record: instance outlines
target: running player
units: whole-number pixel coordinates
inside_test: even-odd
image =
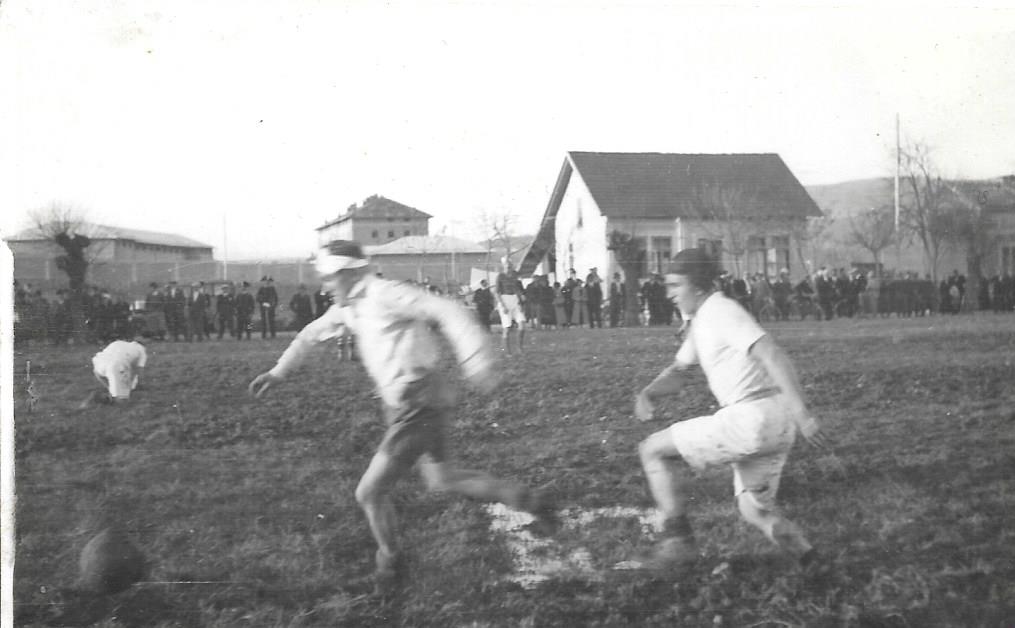
[[[787,355],[738,303],[715,290],[713,280],[719,275],[717,263],[701,249],[686,249],[675,257],[666,280],[667,292],[690,324],[674,361],[637,395],[634,415],[643,422],[654,418],[654,399],[680,391],[683,372],[699,363],[721,408],[713,415],[684,420],[653,434],[640,444],[639,452],[652,494],[664,518],[662,539],[652,551],[616,566],[620,568],[664,569],[686,567],[697,559],[698,554],[687,513],[689,478],[686,465],[698,470],[709,465],[728,464],[733,468],[735,496],[741,515],[780,547],[805,563],[814,558],[813,548],[798,527],[779,513],[775,500],[781,472],[798,431],[812,446],[825,446],[818,421],[808,413],[797,375]]]
[[[378,548],[376,555],[376,593],[383,595],[392,593],[397,585],[401,563],[395,534],[396,517],[391,495],[395,482],[408,474],[417,459],[428,489],[450,491],[483,501],[496,501],[534,514],[533,533],[551,533],[557,521],[546,493],[481,472],[456,468],[448,462],[444,430],[451,417],[454,400],[448,383],[438,369],[441,345],[434,330],[441,332],[451,346],[466,379],[478,389],[489,392],[497,384],[485,333],[470,312],[452,301],[407,284],[375,277],[359,244],[353,241],[334,241],[322,253],[315,264],[325,288],[336,302],[324,315],[307,325],[295,338],[272,369],[255,377],[248,389],[258,397],[292,372],[315,344],[337,339],[350,332],[357,338],[361,361],[373,380],[383,404],[387,430],[357,488],[355,496],[365,513]]]

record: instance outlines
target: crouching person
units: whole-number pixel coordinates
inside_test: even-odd
[[[687,466],[700,469],[710,465],[729,464],[733,469],[735,498],[741,515],[781,548],[806,564],[814,558],[813,548],[799,528],[779,513],[775,501],[782,469],[798,431],[812,445],[824,447],[818,422],[808,413],[795,370],[786,354],[740,305],[713,288],[713,279],[719,275],[716,262],[698,248],[681,251],[674,259],[666,281],[667,292],[689,324],[674,362],[637,395],[634,415],[642,421],[653,419],[655,398],[680,391],[682,372],[699,363],[721,408],[713,415],[684,420],[651,435],[640,446],[640,456],[651,492],[664,518],[663,537],[654,549],[616,567],[620,568],[669,569],[689,566],[698,555],[687,510],[690,477]]]
[[[250,392],[258,397],[293,371],[314,344],[341,339],[346,332],[356,336],[360,359],[377,388],[388,428],[355,492],[378,547],[376,554],[376,593],[383,595],[394,593],[401,575],[396,516],[392,495],[394,484],[409,473],[416,461],[429,489],[451,491],[474,499],[499,502],[534,515],[534,532],[551,533],[556,522],[546,493],[478,471],[459,469],[448,462],[444,431],[451,418],[453,402],[448,383],[438,371],[440,345],[437,330],[448,340],[466,379],[479,390],[490,391],[496,383],[486,335],[467,310],[452,302],[411,286],[374,277],[358,242],[336,240],[320,254],[316,266],[325,289],[332,295],[335,304],[298,334],[272,369],[257,376],[249,385]]]
[[[132,392],[141,385],[142,374],[148,359],[144,338],[139,335],[134,335],[131,340],[115,340],[92,357],[93,374],[103,386],[104,390],[95,391],[79,406],[83,409],[97,403],[122,404],[128,401]]]

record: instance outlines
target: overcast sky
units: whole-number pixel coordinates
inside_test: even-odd
[[[666,6],[655,2],[379,2],[127,1],[37,2],[5,0],[0,6],[0,229],[9,234],[24,226],[28,210],[55,202],[80,208],[92,220],[120,226],[174,232],[209,243],[232,260],[307,255],[315,248],[314,228],[374,193],[434,214],[430,230],[478,240],[475,216],[481,209],[517,214],[523,231],[535,231],[566,151],[777,152],[805,185],[892,174],[895,112],[901,115],[903,136],[930,143],[944,175],[986,178],[1015,172],[1015,11],[1001,3],[978,9],[937,9],[925,2],[906,8],[775,8]]]

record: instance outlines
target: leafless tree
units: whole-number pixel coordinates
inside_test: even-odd
[[[39,236],[59,247],[63,253],[56,258],[56,267],[67,275],[69,291],[68,299],[74,333],[82,330],[84,321],[82,305],[88,270],[93,261],[92,240],[89,234],[93,228],[85,219],[85,211],[58,203],[52,203],[47,206],[29,213],[33,231]]]
[[[944,182],[949,195],[949,200],[945,205],[945,222],[952,241],[964,251],[967,264],[966,294],[963,304],[964,309],[976,309],[980,291],[987,288],[981,284],[983,261],[997,249],[997,228],[988,211],[988,206],[1000,196],[1004,205],[1015,205],[1015,187],[1003,183],[991,186],[970,182],[955,183]]]
[[[712,238],[722,241],[722,252],[732,257],[736,275],[741,276],[741,260],[747,252],[747,239],[751,232],[750,223],[753,213],[753,209],[758,203],[757,196],[753,191],[747,188],[725,185],[712,180],[701,184],[692,189],[688,202],[691,215],[698,215],[703,221],[705,232]]]
[[[914,235],[921,243],[932,280],[936,283],[938,276],[938,264],[942,250],[953,236],[951,231],[952,223],[947,205],[951,195],[947,182],[942,180],[933,161],[931,148],[920,142],[914,142],[900,150],[900,186],[904,186],[904,190],[900,190],[900,233],[896,235],[901,238],[908,232]]]
[[[508,210],[498,211],[483,209],[477,214],[476,225],[479,232],[483,234],[487,249],[487,269],[488,273],[492,266],[496,269],[499,264],[499,259],[495,260],[495,252],[503,252],[503,257],[509,257],[523,248],[517,234],[519,218],[516,214]]]
[[[881,278],[881,252],[895,242],[894,209],[888,205],[866,211],[849,217],[849,230],[845,237],[847,245],[856,245],[870,252],[873,256],[877,276]]]
[[[607,249],[613,252],[617,261],[624,273],[625,285],[624,321],[627,326],[640,326],[638,294],[640,290],[639,279],[645,260],[646,252],[639,244],[633,228],[629,231],[615,229],[610,232],[607,239]]]

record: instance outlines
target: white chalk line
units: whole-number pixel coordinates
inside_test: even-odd
[[[591,553],[587,549],[580,547],[565,554],[565,549],[552,539],[535,537],[524,527],[533,521],[531,514],[513,510],[502,504],[489,504],[484,507],[491,519],[490,526],[493,531],[503,533],[513,557],[514,571],[507,579],[529,589],[549,580],[564,577],[598,581],[603,580],[603,572],[593,566]],[[558,511],[563,528],[581,528],[599,519],[610,518],[636,519],[641,525],[643,535],[658,533],[662,528],[662,518],[658,510],[619,506],[606,508],[584,509],[577,508]]]

